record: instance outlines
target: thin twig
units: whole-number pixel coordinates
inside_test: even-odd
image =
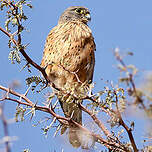
[[[11,89],[4,87],[0,85],[0,89],[12,94],[23,99],[28,103],[32,105],[33,103],[24,95],[14,91]]]
[[[127,126],[123,120],[121,114],[119,110],[118,103],[118,97],[116,91],[114,91],[115,96],[116,100],[117,116],[118,115],[119,120],[119,124],[123,126],[127,132],[128,135],[131,143],[134,150],[134,152],[138,152],[137,146],[136,146],[134,138],[132,133],[132,129]]]
[[[80,80],[77,73],[79,72],[79,68],[77,71],[70,72],[72,71],[67,70],[64,66],[60,65],[57,65],[60,67],[64,70],[72,74],[76,77],[77,81],[78,82],[82,84],[84,82],[80,82],[82,81]]]
[[[112,150],[114,148],[119,148],[117,149],[127,152],[129,151],[123,148],[125,147],[120,146],[118,143],[112,142],[108,140],[108,141],[102,138],[101,136],[90,131],[86,128],[83,127],[83,126],[71,119],[70,121],[75,124],[75,125],[81,129],[85,132],[87,133],[85,134],[92,135],[90,136],[94,137],[94,139],[95,141],[105,145],[107,148]]]
[[[135,95],[135,97],[136,97],[138,102],[142,105],[143,108],[146,112],[146,108],[144,104],[142,99],[141,98],[137,93],[136,87],[134,82],[133,79],[133,75],[131,74],[129,74],[129,79],[133,89],[133,91]]]
[[[112,136],[108,130],[101,121],[97,118],[95,114],[89,110],[84,106],[81,104],[80,105],[81,110],[82,110],[89,114],[97,125],[98,125],[99,129],[100,127],[101,129],[107,137],[112,137]]]
[[[5,137],[9,137],[8,130],[8,124],[6,119],[4,115],[4,103],[0,105],[0,116],[3,124],[4,132]],[[8,140],[5,141],[6,148],[6,152],[11,152],[10,145]]]
[[[134,94],[137,100],[142,106],[145,111],[146,111],[146,108],[141,97],[137,94],[137,92],[135,84],[133,80],[133,74],[129,72],[129,81],[133,89]],[[125,63],[122,59],[122,58],[119,53],[118,51],[114,51],[114,54],[117,60],[118,60],[125,70],[126,72],[128,69]]]
[[[119,52],[115,50],[114,53],[114,55],[116,58],[121,64],[124,68],[126,71],[127,67],[123,60],[122,59],[122,58],[119,54]]]
[[[11,39],[14,44],[19,48],[19,50],[24,57],[27,61],[29,63],[42,73],[42,74],[46,80],[48,82],[46,83],[51,83],[45,71],[45,69],[40,66],[31,59],[27,54],[21,46],[20,48],[20,44],[14,39],[12,34],[9,33],[1,27],[0,26],[0,30]],[[55,86],[53,83],[52,86]]]

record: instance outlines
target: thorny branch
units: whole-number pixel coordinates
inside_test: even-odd
[[[3,97],[5,98],[0,99],[0,101],[7,100],[9,100],[15,102],[19,104],[28,106],[29,107],[35,108],[35,110],[37,110],[45,112],[50,114],[54,117],[62,124],[70,125],[70,123],[72,123],[76,125],[77,127],[88,135],[92,136],[94,139],[94,141],[98,142],[104,145],[109,149],[118,149],[122,151],[127,151],[125,152],[129,151],[124,147],[118,143],[117,143],[113,141],[103,139],[101,136],[92,132],[86,128],[74,121],[70,118],[66,118],[55,113],[53,109],[49,107],[45,106],[39,106],[35,104],[25,96],[22,94],[16,92],[8,88],[4,87],[0,85],[0,89],[5,91],[7,92],[7,96]],[[97,119],[95,115],[92,115],[94,119],[97,123],[97,124],[99,123],[99,127],[102,127],[101,129],[102,129],[107,133],[105,133],[107,136],[111,134],[107,131],[109,130],[104,130],[107,128],[103,128],[103,127],[99,120]],[[82,105],[80,105],[82,109],[83,110],[89,114],[91,114],[92,113],[88,110]],[[9,94],[11,94],[15,96],[20,98],[20,99],[20,100],[12,98],[9,97]],[[23,99],[25,101],[24,103],[21,99]]]
[[[118,97],[116,91],[114,91],[116,100],[116,104],[117,112],[116,112],[119,119],[119,124],[123,126],[127,132],[131,143],[134,150],[134,152],[138,152],[138,150],[133,137],[132,130],[132,129],[127,126],[123,120],[121,114],[119,110],[118,103]]]
[[[45,79],[46,79],[47,83],[51,83],[50,80],[49,80],[44,68],[43,68],[33,61],[27,54],[21,46],[20,48],[20,43],[19,43],[14,39],[12,34],[9,33],[1,27],[0,26],[0,30],[11,39],[11,40],[19,49],[19,50],[24,57],[27,61],[27,62],[33,66],[38,70],[41,72]]]
[[[119,120],[119,124],[123,126],[127,132],[131,143],[134,150],[134,152],[138,152],[137,146],[136,146],[134,138],[133,139],[132,129],[127,126],[123,120],[121,114],[119,110],[118,103],[118,97],[116,91],[114,91],[116,100],[116,104],[117,112],[116,112],[118,116]],[[133,89],[132,89],[137,101],[141,104],[144,110],[145,110],[146,107],[145,106],[142,99],[141,98],[137,93],[135,84],[133,80],[133,74],[129,72],[129,77],[128,79]],[[122,58],[119,53],[118,51],[114,51],[114,54],[116,58],[120,63],[123,67],[126,72],[128,70],[126,65],[122,59]]]
[[[118,50],[115,50],[114,53],[114,57],[115,55],[117,62],[118,60],[123,67],[124,71],[129,72],[129,74],[128,78],[130,85],[131,83],[132,89],[131,91],[129,88],[129,93],[130,91],[132,95],[133,93],[136,98],[136,102],[140,103],[143,109],[145,110],[146,108],[143,102],[143,99],[138,95],[137,91],[133,78],[133,74],[128,71],[128,67],[127,66],[120,55]]]
[[[101,129],[107,137],[112,137],[112,135],[111,134],[101,121],[96,117],[96,115],[89,110],[81,104],[80,103],[80,108],[91,116],[95,123],[97,124],[100,129],[101,127]]]

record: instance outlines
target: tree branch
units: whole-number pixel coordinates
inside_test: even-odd
[[[8,124],[6,119],[4,115],[4,109],[3,111],[4,107],[4,104],[1,104],[0,107],[0,116],[3,124],[4,132],[5,137],[8,137],[9,136],[8,131]],[[11,152],[10,145],[9,146],[9,142],[7,139],[5,142],[6,148],[6,152]]]
[[[96,116],[96,115],[89,110],[84,106],[81,104],[79,105],[81,109],[82,110],[89,114],[97,125],[98,125],[99,129],[100,127],[101,129],[107,137],[112,137],[112,136],[108,130],[104,125]]]
[[[36,109],[34,110],[37,110],[45,112],[51,114],[52,116],[57,118],[57,119],[61,124],[70,125],[71,123],[75,125],[81,130],[87,134],[93,137],[95,141],[100,143],[104,145],[109,149],[119,149],[123,151],[127,151],[123,146],[113,141],[103,139],[101,136],[90,131],[86,128],[81,125],[70,118],[67,118],[59,115],[54,112],[53,109],[46,106],[40,106],[35,104],[24,95],[16,92],[8,88],[6,88],[0,85],[0,89],[6,91],[8,95],[0,100],[0,101],[7,100],[15,102],[19,104],[28,106],[34,108]],[[24,102],[20,100],[14,99],[9,97],[9,93],[24,100],[26,102]],[[95,116],[92,117],[98,122],[100,127],[102,126],[104,131],[106,131],[106,129],[96,120]],[[86,108],[81,105],[83,109],[84,111],[85,109]],[[105,133],[109,135],[108,131]],[[89,112],[88,114],[90,115],[91,113]]]
[[[25,101],[31,105],[34,104],[24,95],[14,91],[11,89],[4,87],[1,85],[0,84],[0,89],[6,91],[8,93],[10,93],[25,100]]]
[[[141,97],[137,94],[137,92],[135,84],[133,80],[133,75],[131,74],[129,74],[129,79],[133,89],[133,91],[137,100],[142,106],[145,111],[146,111],[146,108]]]
[[[116,57],[116,61],[117,59],[123,67],[124,71],[128,71],[130,73],[129,74],[128,79],[132,87],[132,91],[133,89],[132,93],[133,92],[136,99],[137,102],[138,100],[138,104],[139,102],[145,111],[146,111],[146,107],[143,102],[142,98],[138,95],[135,84],[133,80],[133,74],[127,70],[129,69],[128,68],[122,58],[117,50],[114,51],[114,56]]]
[[[135,141],[133,136],[132,131],[125,123],[122,118],[121,114],[119,110],[118,103],[118,97],[116,92],[114,89],[114,92],[116,100],[116,104],[117,112],[116,112],[118,116],[119,120],[119,124],[124,127],[127,132],[128,135],[131,143],[134,150],[134,152],[138,152],[137,145],[136,147]]]
[[[1,27],[0,28],[0,29],[3,33],[9,37],[14,44],[15,45],[17,46],[20,52],[24,57],[27,61],[29,63],[42,73],[42,74],[46,80],[48,85],[49,82],[51,85],[51,83],[45,71],[45,69],[40,66],[31,59],[20,45],[20,43],[19,43],[14,39],[12,34],[9,33]],[[55,86],[52,82],[52,86],[54,87]]]

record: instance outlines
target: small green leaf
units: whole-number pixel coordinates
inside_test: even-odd
[[[9,28],[9,24],[11,21],[12,20],[8,19],[5,21],[5,25],[6,31],[11,32]]]
[[[34,7],[30,4],[26,4],[28,7],[32,9]]]
[[[20,54],[16,47],[13,47],[15,48],[11,51],[10,52],[8,57],[10,61],[11,59],[11,63],[14,64],[15,62],[13,61],[15,61],[20,64],[21,62]]]
[[[17,18],[15,17],[11,19],[12,24],[13,26],[17,25],[18,21],[17,23]]]

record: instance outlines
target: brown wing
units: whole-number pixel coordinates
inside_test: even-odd
[[[60,24],[53,29],[50,33],[47,38],[45,47],[42,61],[41,66],[46,67],[46,72],[49,76],[50,80],[53,81],[58,88],[61,88],[67,85],[67,87],[71,83],[77,80],[76,75],[72,72],[76,72],[78,77],[81,82],[92,80],[94,68],[95,60],[94,54],[95,46],[94,39],[92,36],[91,31],[88,27],[88,26],[80,22],[69,22],[64,24]]]

